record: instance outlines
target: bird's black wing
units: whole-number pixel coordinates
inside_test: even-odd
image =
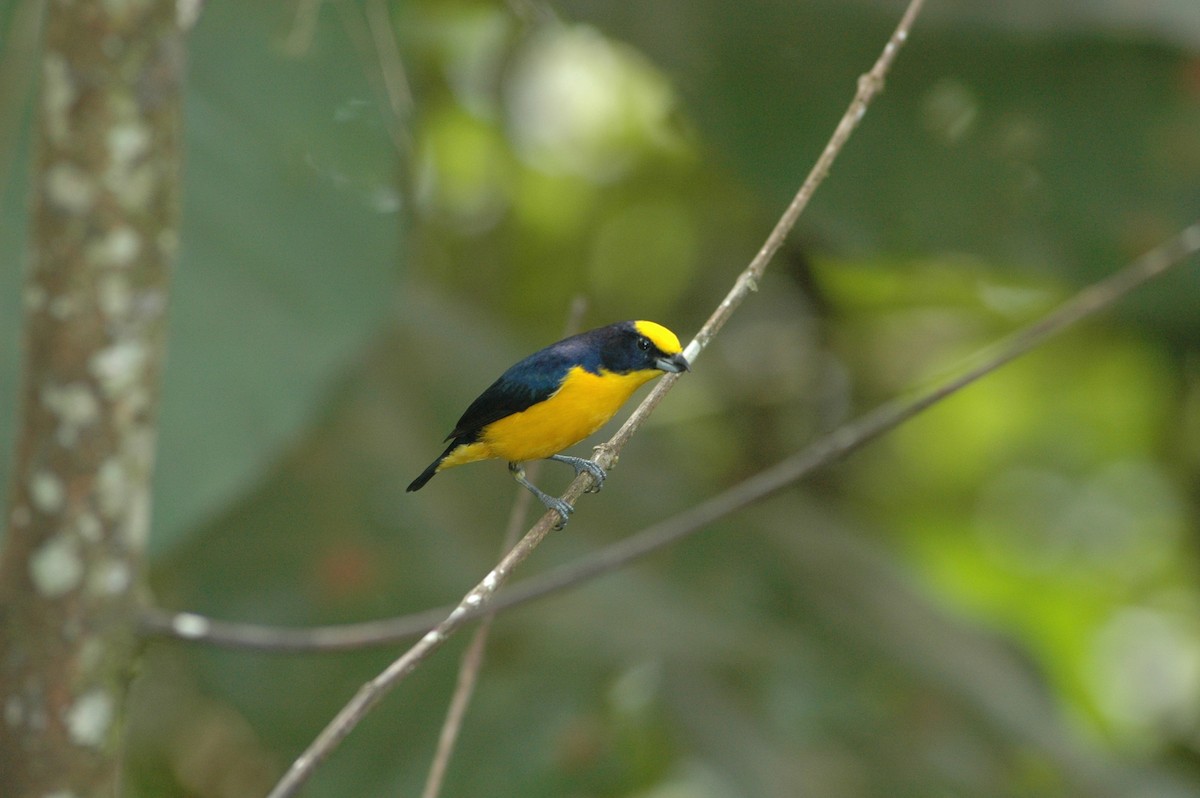
[[[496,421],[529,408],[549,398],[558,390],[570,369],[579,363],[573,339],[566,339],[531,355],[510,368],[470,404],[446,439],[468,444],[477,440],[483,428]]]

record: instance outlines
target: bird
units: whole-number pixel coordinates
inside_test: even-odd
[[[593,491],[598,491],[607,477],[603,468],[592,460],[559,454],[565,449],[586,438],[610,420],[638,387],[663,374],[691,371],[675,333],[653,321],[633,320],[614,323],[565,338],[532,354],[510,367],[470,404],[446,439],[448,446],[407,488],[407,493],[419,490],[437,473],[456,466],[488,459],[505,459],[512,477],[560,517],[559,528],[565,525],[574,509],[567,501],[546,494],[526,478],[523,463],[541,458],[564,463],[574,468],[576,476],[586,470],[594,479]]]

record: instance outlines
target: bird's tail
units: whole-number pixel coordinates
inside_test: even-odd
[[[452,441],[449,447],[438,457],[407,487],[406,492],[410,492],[417,491],[427,483],[437,472],[444,459],[457,447],[458,441]]]

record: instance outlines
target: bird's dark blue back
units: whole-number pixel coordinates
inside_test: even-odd
[[[600,373],[602,348],[595,345],[599,340],[609,337],[615,324],[567,338],[534,353],[510,367],[469,406],[446,439],[467,443],[478,439],[480,431],[489,424],[530,407],[549,398],[560,386],[567,373],[575,366],[580,366],[593,373]]]

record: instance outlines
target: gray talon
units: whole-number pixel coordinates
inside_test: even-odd
[[[555,511],[560,515],[560,520],[554,525],[554,529],[559,530],[563,529],[566,525],[574,509],[570,504],[560,499],[551,498],[551,502],[547,502],[547,508]]]
[[[564,463],[571,466],[577,476],[585,470],[593,477],[593,483],[585,492],[592,493],[599,493],[607,476],[605,470],[592,460],[577,457],[562,455],[551,455],[548,459]]]

